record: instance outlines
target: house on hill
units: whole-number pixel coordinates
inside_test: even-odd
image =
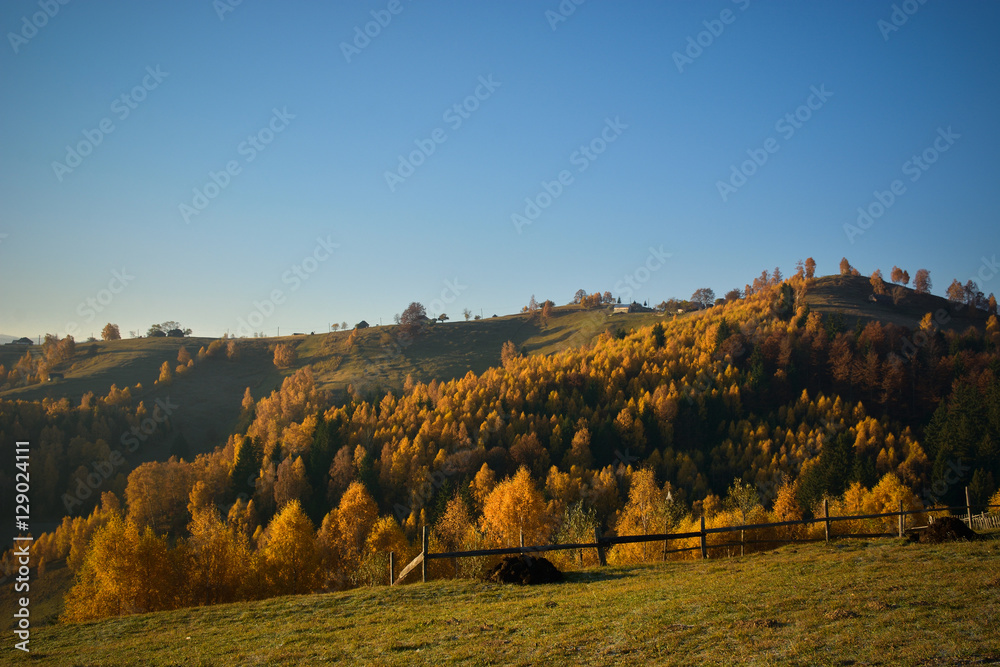
[[[23,337],[14,341],[8,344],[17,345],[24,345],[28,346],[33,345],[33,341],[29,338]]]
[[[627,313],[639,313],[654,312],[654,309],[648,307],[637,303],[634,301],[629,304],[615,304],[612,310],[612,314]]]

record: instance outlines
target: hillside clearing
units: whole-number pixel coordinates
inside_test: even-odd
[[[419,664],[737,664],[978,664],[1000,660],[1000,542],[995,538],[980,542],[913,546],[894,539],[791,546],[742,558],[592,569],[570,574],[566,583],[527,588],[461,580],[295,597],[135,616],[91,623],[38,628],[31,637],[34,662],[41,665],[222,665],[347,663],[400,665]]]

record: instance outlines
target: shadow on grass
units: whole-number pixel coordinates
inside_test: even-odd
[[[624,570],[593,570],[564,572],[565,582],[570,583],[591,583],[616,580],[629,578],[635,575],[630,571],[625,571]]]

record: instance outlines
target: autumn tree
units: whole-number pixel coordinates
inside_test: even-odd
[[[522,534],[525,545],[541,545],[547,543],[552,531],[552,523],[547,506],[540,492],[536,487],[527,468],[522,466],[513,477],[504,479],[497,485],[485,500],[481,522],[483,530],[494,544],[502,546],[518,546]]]
[[[886,291],[886,287],[880,270],[876,269],[870,277],[870,281],[874,294],[879,295],[883,295]]]
[[[903,270],[898,267],[899,266],[894,265],[891,270],[890,277],[891,282],[898,284],[902,282]]]
[[[462,312],[464,318],[467,322],[471,319],[472,314],[471,310],[467,308],[464,308]]]
[[[710,288],[699,288],[692,294],[691,301],[692,302],[699,305],[703,309],[704,309],[713,305],[715,301],[715,292]]]
[[[291,501],[296,500],[307,504],[311,491],[306,475],[306,469],[301,455],[293,460],[291,456],[287,458],[278,466],[274,491],[276,507],[280,510]]]
[[[546,300],[542,306],[541,314],[541,318],[544,323],[547,323],[552,315],[555,304],[550,300]]]
[[[956,279],[954,279],[946,291],[947,297],[950,302],[957,304],[963,304],[965,301],[965,287]]]
[[[628,500],[615,526],[618,535],[641,535],[654,534],[665,530],[667,526],[667,503],[668,489],[657,487],[654,470],[645,468],[632,474]],[[662,554],[662,543],[647,542],[620,545],[612,551],[613,560],[620,563],[631,563],[652,560]]]
[[[103,341],[120,340],[121,338],[119,327],[117,324],[107,323],[102,330],[101,334]]]
[[[177,360],[179,364],[183,365],[187,365],[192,359],[190,354],[183,345],[178,351]]]
[[[157,382],[159,384],[169,384],[173,378],[173,372],[169,361],[164,361],[161,366],[159,376]]]
[[[501,362],[508,371],[512,368],[512,364],[521,356],[519,351],[516,346],[512,341],[508,340],[503,345],[501,351]]]
[[[926,269],[919,269],[915,275],[914,280],[914,289],[919,294],[929,294],[932,288],[932,285],[930,277],[930,272]]]
[[[279,343],[275,348],[273,360],[274,365],[278,368],[289,368],[295,363],[297,354],[294,346],[284,343]]]
[[[805,272],[805,276],[807,279],[811,279],[815,276],[816,262],[812,257],[808,257],[805,261],[804,266]]]
[[[848,260],[844,257],[840,262],[839,267],[840,275],[850,275],[852,268]]]
[[[265,574],[269,592],[273,595],[296,594],[306,593],[315,589],[320,583],[319,556],[313,526],[297,500],[291,500],[272,520],[265,532],[263,540],[262,553],[265,563]]]
[[[419,332],[426,319],[426,310],[424,306],[418,302],[411,302],[399,317],[399,323],[403,330],[407,335],[414,336]]]

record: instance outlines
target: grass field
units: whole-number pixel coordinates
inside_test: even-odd
[[[933,545],[908,544],[896,539],[808,544],[739,558],[592,569],[569,574],[565,583],[527,587],[454,580],[173,611],[81,624],[57,625],[36,629],[31,642],[33,665],[251,665],[344,663],[361,665],[464,664],[486,665],[647,664],[939,665],[996,664],[1000,661],[1000,541],[995,537],[980,542]]]

